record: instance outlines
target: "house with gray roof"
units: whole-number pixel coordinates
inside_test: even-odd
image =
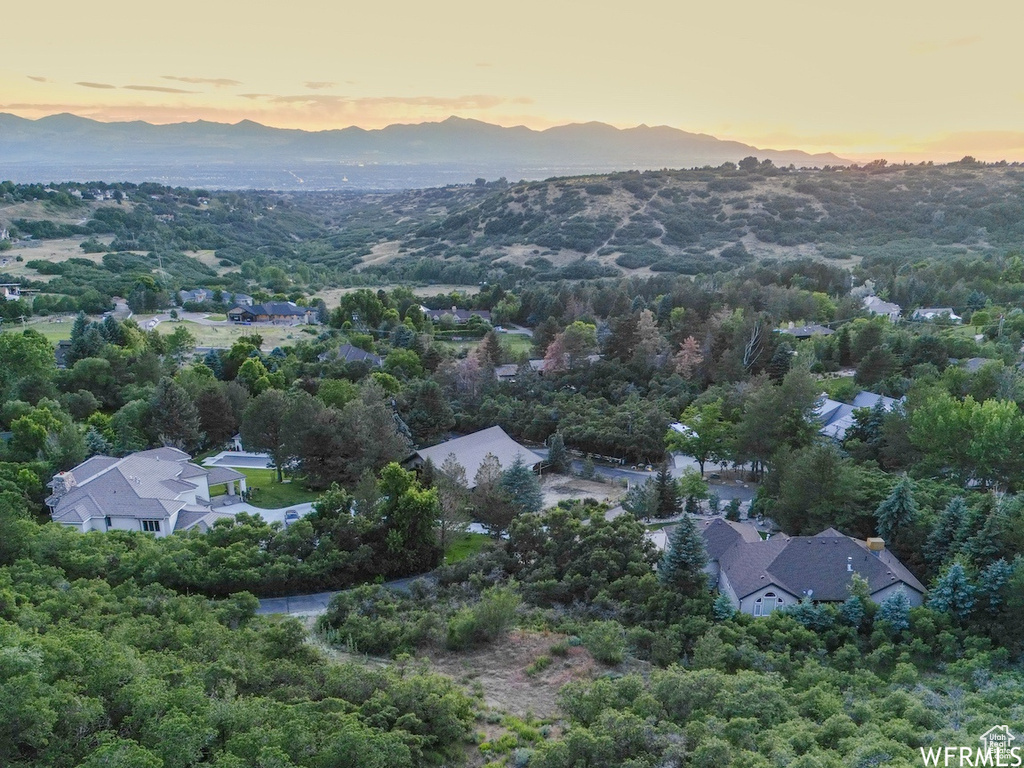
[[[890,322],[895,323],[899,321],[902,309],[898,304],[887,302],[877,296],[870,295],[864,297],[862,301],[864,307],[866,311],[873,315],[886,316]]]
[[[477,317],[485,321],[490,321],[491,315],[490,311],[470,309],[468,310],[458,308],[454,306],[449,309],[431,309],[421,304],[420,308],[424,315],[432,321],[437,322],[441,321],[444,317],[448,316],[457,324],[462,324],[467,322],[472,317]]]
[[[507,469],[520,457],[526,465],[536,470],[543,461],[542,457],[514,440],[499,426],[495,426],[461,437],[453,439],[432,447],[419,450],[405,462],[406,468],[420,468],[429,458],[436,467],[440,467],[450,454],[454,454],[458,462],[465,469],[469,488],[475,487],[475,475],[489,454],[495,456],[503,469]]]
[[[49,484],[53,494],[45,500],[54,521],[83,532],[118,530],[144,531],[162,537],[177,531],[196,529],[206,532],[216,519],[231,516],[213,511],[210,503],[211,489],[224,485],[229,496],[235,496],[236,485],[243,494],[246,489],[246,475],[225,467],[202,467],[193,463],[188,454],[169,446],[130,454],[122,458],[95,456],[66,472],[58,473]]]
[[[800,326],[790,323],[786,328],[776,329],[778,333],[785,334],[800,339],[808,339],[817,336],[829,336],[836,332],[825,326],[818,324],[812,324]]]
[[[365,362],[373,366],[379,367],[383,364],[383,360],[380,356],[346,343],[339,346],[336,350],[332,350],[324,353],[318,356],[319,362],[325,362],[329,360],[334,360],[345,363],[352,362]]]
[[[912,319],[919,321],[934,321],[937,319],[944,318],[955,324],[962,322],[962,317],[956,315],[952,307],[922,307],[915,310],[912,314]]]
[[[824,394],[815,409],[815,415],[820,425],[819,434],[840,442],[845,439],[847,432],[854,424],[854,412],[859,409],[866,408],[873,408],[876,404],[881,403],[881,407],[887,412],[893,411],[902,401],[862,390],[855,397],[851,405],[827,398]]]
[[[262,304],[244,305],[236,305],[227,312],[228,319],[233,322],[249,323],[256,322],[288,323],[292,324],[311,323],[315,320],[316,313],[313,308],[299,306],[292,302],[266,302]]]
[[[850,595],[850,587],[855,574],[867,581],[870,599],[879,603],[901,590],[913,606],[922,605],[926,589],[922,583],[886,548],[883,539],[871,538],[863,541],[847,536],[831,527],[814,536],[794,536],[776,535],[764,540],[750,524],[728,522],[716,517],[699,525],[709,556],[708,572],[719,592],[727,597],[738,611],[755,616],[766,616],[778,609],[793,605],[804,599],[820,602],[844,602]]]

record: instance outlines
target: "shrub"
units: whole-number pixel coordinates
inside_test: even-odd
[[[583,637],[583,644],[595,659],[610,666],[618,665],[624,658],[626,646],[626,637],[622,626],[617,621],[599,621],[593,623],[585,629]]]

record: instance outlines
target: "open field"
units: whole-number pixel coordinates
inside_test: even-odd
[[[268,352],[275,347],[291,345],[302,339],[311,339],[318,331],[316,326],[251,326],[228,324],[220,326],[216,325],[206,325],[185,320],[181,321],[162,321],[155,327],[158,332],[165,334],[173,333],[176,326],[183,325],[195,336],[197,347],[210,347],[229,348],[242,336],[257,333],[264,338],[263,350]],[[25,323],[25,327],[38,331],[53,343],[70,337],[74,318],[69,316],[60,317],[43,317],[31,318]],[[153,316],[137,316],[134,318],[143,328]],[[8,323],[5,327],[9,330],[21,329],[21,324]],[[314,334],[305,333],[304,328],[313,330]]]
[[[186,326],[196,339],[196,346],[201,347],[209,347],[228,348],[242,336],[258,334],[264,338],[263,351],[271,351],[274,347],[291,345],[302,339],[312,339],[318,331],[315,326],[241,325],[232,324],[218,325],[204,325],[185,320],[162,322],[156,327],[158,331],[165,334],[173,333],[178,324]],[[313,334],[305,333],[304,328],[314,330]],[[139,323],[144,326],[144,319],[138,318]]]
[[[0,271],[15,277],[47,282],[53,279],[55,275],[42,275],[35,270],[26,266],[27,262],[37,260],[58,263],[73,257],[85,259],[97,263],[102,261],[103,253],[85,253],[79,245],[88,238],[84,236],[77,237],[54,239],[22,241],[14,243],[12,249],[0,254]],[[109,236],[99,241],[109,241]],[[18,262],[16,257],[21,257],[22,261]]]
[[[220,265],[219,260],[216,256],[214,250],[200,250],[196,251],[186,252],[187,255],[195,259],[204,265],[209,267],[215,271],[219,276],[233,270],[237,271],[238,266],[225,267]]]

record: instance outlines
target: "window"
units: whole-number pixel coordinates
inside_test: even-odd
[[[161,529],[159,520],[142,520],[142,530],[145,532],[160,532]]]
[[[773,592],[769,592],[754,601],[753,612],[753,616],[766,616],[772,613],[778,607],[782,605],[783,600]]]

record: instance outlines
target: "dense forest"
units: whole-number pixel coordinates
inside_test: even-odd
[[[996,723],[1020,733],[1024,609],[1024,281],[1018,168],[962,164],[800,172],[745,161],[740,167],[461,187],[362,197],[207,192],[142,185],[3,186],[12,238],[80,241],[87,258],[39,261],[33,297],[1,303],[6,317],[77,312],[60,368],[45,334],[5,322],[0,339],[0,656],[0,764],[16,766],[429,766],[830,766],[918,765],[919,748],[970,743]],[[155,538],[141,532],[77,533],[49,521],[45,503],[50,477],[95,455],[121,456],[163,444],[205,457],[238,433],[245,448],[268,453],[272,467],[253,496],[305,493],[314,510],[289,527],[244,514],[199,532]],[[877,535],[929,590],[920,608],[894,597],[876,605],[855,579],[844,603],[804,602],[761,619],[739,614],[705,582],[706,553],[688,512],[740,515],[711,492],[710,473],[728,469],[757,491],[746,513],[794,536],[834,528],[861,539]],[[165,333],[101,313],[118,294],[140,309],[171,309],[178,288],[202,286],[313,303],[316,289],[346,283],[364,286],[319,305],[318,322],[276,347],[265,343],[259,326],[202,353],[184,322]],[[617,517],[593,498],[545,506],[536,477],[524,465],[486,461],[472,478],[454,460],[413,473],[400,466],[413,449],[492,425],[548,452],[546,473],[594,472],[594,460],[662,468],[628,489]],[[530,642],[543,645],[518,678],[559,682],[557,712],[502,711],[488,703],[470,679],[440,676],[429,664],[491,653],[495,662]],[[255,615],[255,597],[344,589],[314,625]],[[897,399],[896,406],[859,409],[840,440],[822,436],[817,411],[823,395],[849,404],[861,389]],[[872,292],[904,306],[900,323],[868,313],[862,300]],[[491,311],[489,318],[431,320],[420,304]],[[479,289],[420,299],[410,285],[443,280]],[[913,319],[909,310],[922,305],[947,306],[963,319]],[[665,453],[692,455],[700,467],[671,477]],[[487,530],[468,553],[457,542],[470,519]],[[431,576],[399,592],[379,582],[427,572]],[[674,524],[663,556],[648,541],[668,520]],[[625,263],[641,252],[690,269]],[[380,358],[345,362],[343,344]],[[814,323],[819,332],[799,339],[789,326]],[[192,250],[215,251],[218,267],[199,260]]]

